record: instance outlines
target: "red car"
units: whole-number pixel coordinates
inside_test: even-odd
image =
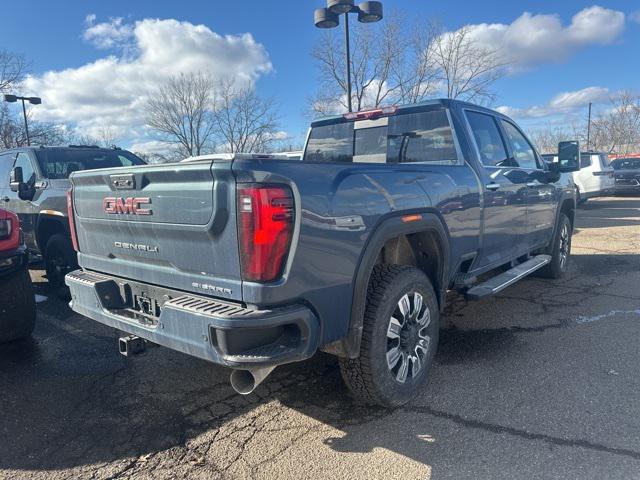
[[[35,326],[36,310],[34,291],[28,269],[28,258],[22,238],[18,217],[13,213],[0,209],[0,343],[12,341],[30,336]]]

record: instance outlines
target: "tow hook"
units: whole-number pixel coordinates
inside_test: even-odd
[[[145,351],[146,347],[146,342],[144,339],[134,335],[129,335],[124,337],[120,337],[118,341],[119,349],[119,353],[125,356],[131,356],[139,354]]]

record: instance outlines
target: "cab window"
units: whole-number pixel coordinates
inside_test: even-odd
[[[0,156],[0,188],[4,188],[8,187],[9,183],[9,178],[11,169],[13,165],[14,154],[5,154]]]
[[[14,168],[18,167],[22,167],[23,178],[24,182],[28,184],[35,182],[36,173],[31,160],[28,154],[23,152],[19,152],[17,156],[15,161]]]
[[[504,120],[501,120],[507,139],[510,145],[515,160],[519,167],[527,169],[537,169],[538,167],[535,151],[531,145],[521,132],[511,123]]]
[[[501,136],[496,123],[493,117],[489,115],[469,110],[466,114],[479,152],[482,163],[486,166],[496,166],[500,167],[507,166],[515,166],[510,164],[504,143]]]

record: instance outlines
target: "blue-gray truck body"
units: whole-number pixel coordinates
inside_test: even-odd
[[[381,262],[416,265],[428,274],[442,309],[447,289],[467,289],[479,275],[549,247],[562,212],[573,220],[575,189],[568,175],[553,174],[531,146],[535,164],[519,165],[516,158],[529,158],[522,140],[514,140],[516,124],[500,113],[460,101],[438,100],[355,118],[336,117],[313,123],[303,160],[256,155],[210,155],[175,164],[154,165],[73,173],[71,178],[80,270],[67,275],[74,310],[103,323],[167,347],[234,368],[274,365],[305,359],[321,349],[349,359],[358,356],[367,287],[373,267]],[[291,235],[280,272],[275,280],[265,282],[243,279],[239,192],[245,186],[280,186],[291,192]],[[353,154],[339,157],[331,153],[354,141]],[[502,162],[496,152],[496,130],[507,154]],[[347,130],[346,136],[326,134],[330,129]],[[421,158],[423,146],[435,158]],[[415,128],[403,127],[403,122],[418,124]],[[381,137],[387,144],[375,144]]]

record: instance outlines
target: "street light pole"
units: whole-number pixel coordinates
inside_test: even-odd
[[[30,137],[28,127],[28,123],[27,119],[25,101],[27,101],[31,104],[38,105],[42,103],[41,98],[37,97],[26,97],[13,95],[9,94],[4,94],[4,100],[9,103],[16,103],[19,99],[22,103],[23,115],[26,135],[27,141],[27,145],[30,146]]]
[[[345,18],[344,28],[345,30],[345,40],[346,62],[347,93],[347,100],[348,112],[351,113],[352,111],[352,91],[351,76],[350,53],[350,46],[349,23],[349,16],[348,12],[344,14]]]
[[[383,7],[381,2],[377,1],[363,1],[359,6],[354,5],[354,0],[327,0],[327,8],[316,9],[314,13],[314,22],[316,27],[324,29],[334,28],[339,25],[339,16],[344,13],[345,19],[344,25],[345,33],[346,83],[347,105],[348,111],[352,113],[352,97],[350,47],[349,16],[350,13],[358,13],[358,22],[365,23],[372,23],[380,21],[383,17]]]
[[[590,151],[590,136],[591,122],[592,102],[589,102],[588,111],[588,122],[587,141],[587,151]]]
[[[30,138],[29,134],[27,118],[26,114],[25,99],[21,98],[23,113],[25,129],[27,141],[27,145],[30,146]]]

